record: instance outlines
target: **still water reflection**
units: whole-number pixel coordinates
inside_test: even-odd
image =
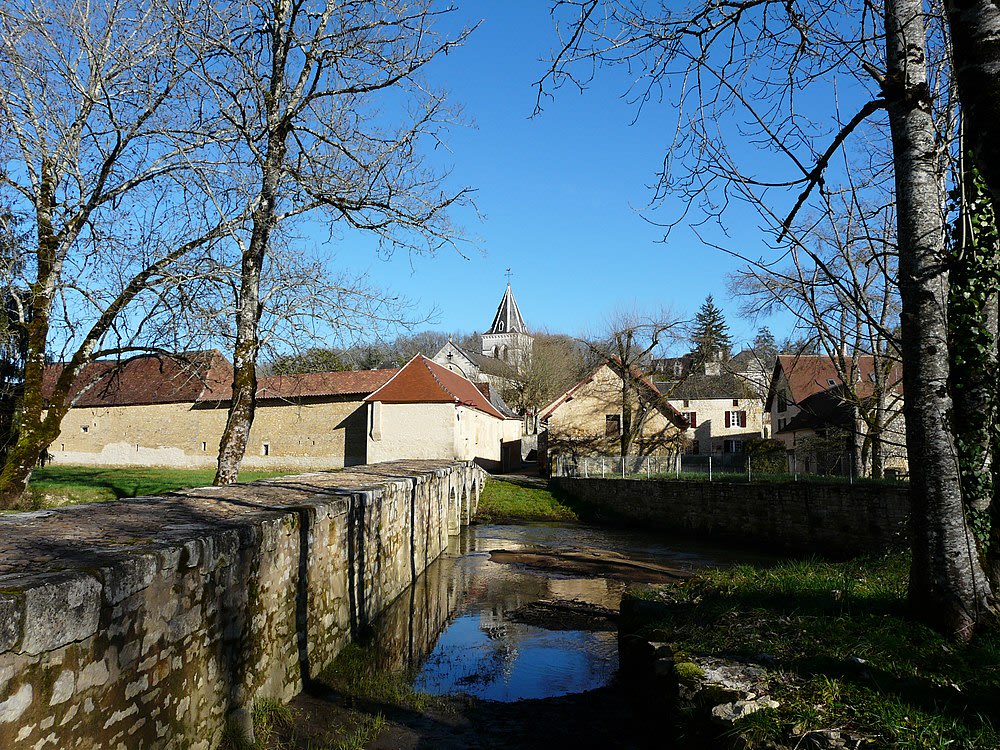
[[[415,673],[414,687],[433,694],[463,693],[486,699],[505,701],[551,697],[586,691],[606,685],[617,669],[617,633],[574,630],[552,630],[512,621],[507,614],[539,599],[576,600],[617,610],[625,584],[606,578],[582,578],[490,561],[489,550],[519,550],[539,547],[563,549],[584,548],[612,550],[634,559],[687,569],[726,562],[726,554],[636,533],[557,524],[513,525],[486,525],[469,527],[453,540],[446,553],[427,569],[410,591],[401,596],[374,625],[373,642],[383,667]]]

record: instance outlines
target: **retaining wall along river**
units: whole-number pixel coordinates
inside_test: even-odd
[[[907,486],[809,482],[753,483],[660,480],[591,479],[558,477],[551,480],[557,487],[587,505],[596,516],[707,538],[722,539],[784,550],[840,556],[850,556],[905,544],[910,506]]]
[[[472,462],[408,461],[353,468],[345,472],[279,478],[245,485],[196,489],[163,496],[0,517],[0,748],[211,749],[219,745],[226,723],[263,698],[287,701],[302,689],[304,681],[328,666],[353,633],[366,626],[434,560],[475,512],[485,473]]]

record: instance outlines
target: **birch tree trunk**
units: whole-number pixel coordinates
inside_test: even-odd
[[[927,77],[923,7],[919,0],[887,0],[885,8],[886,58],[886,92],[894,158],[902,322],[902,349],[907,443],[911,476],[911,562],[909,596],[914,615],[957,639],[968,640],[992,608],[992,596],[965,516],[955,443],[950,429],[952,405],[948,389],[947,303],[948,295],[945,255],[945,227],[938,155]]]

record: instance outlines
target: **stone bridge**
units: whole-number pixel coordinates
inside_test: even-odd
[[[145,748],[215,748],[227,723],[264,698],[287,702],[333,660],[345,643],[412,583],[474,514],[485,473],[476,464],[435,461],[404,461],[260,481],[249,485],[201,488],[161,496],[0,517],[0,748],[99,748],[110,750]]]

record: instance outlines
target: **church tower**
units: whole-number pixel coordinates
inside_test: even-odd
[[[508,281],[506,289],[490,328],[482,337],[482,354],[505,362],[517,371],[521,371],[526,368],[531,356],[533,337],[529,335]]]

